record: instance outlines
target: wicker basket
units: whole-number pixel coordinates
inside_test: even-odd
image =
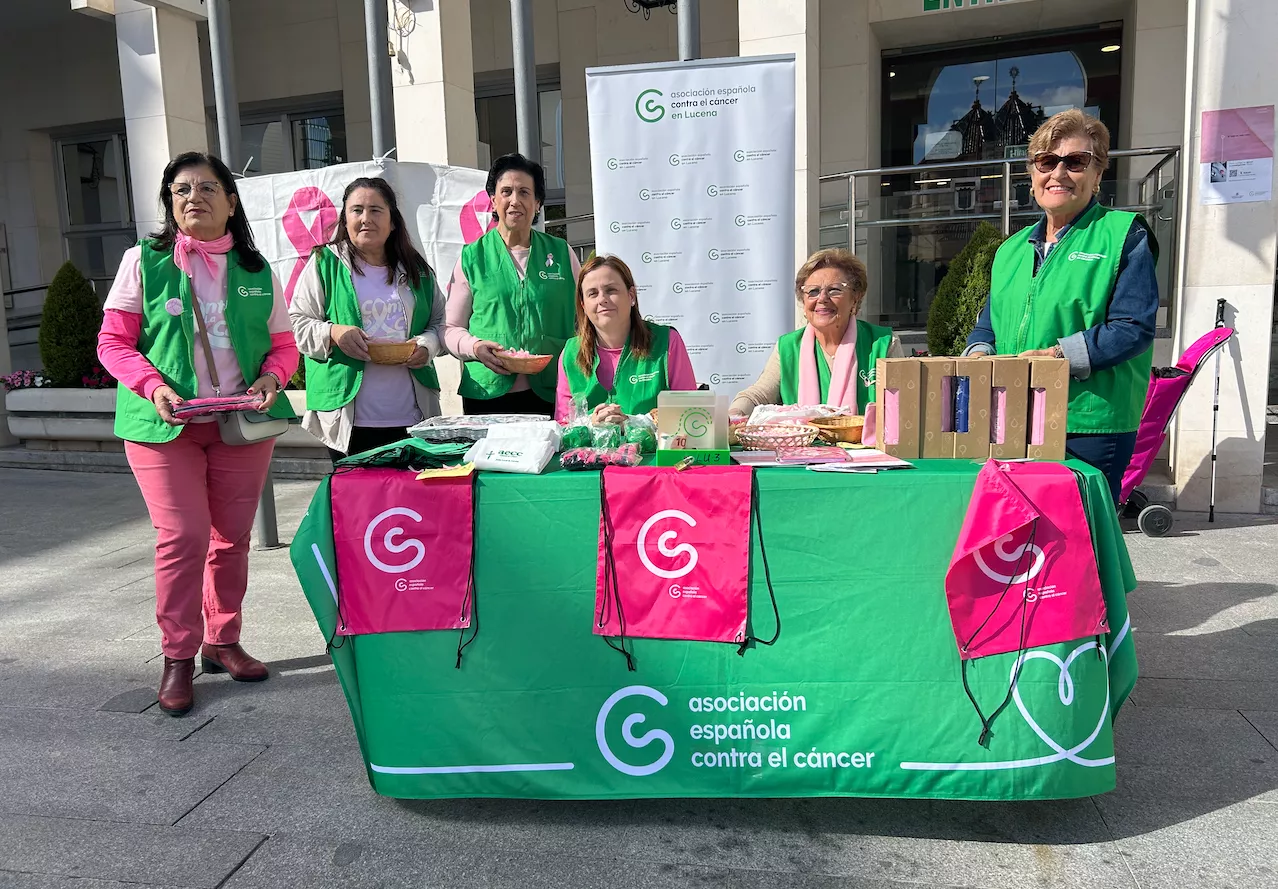
[[[383,342],[369,341],[366,346],[371,360],[374,364],[385,365],[403,365],[413,354],[417,345],[415,341],[395,342]]]
[[[810,445],[820,433],[816,426],[805,424],[757,424],[740,426],[737,431],[737,438],[744,450],[773,450],[790,447],[804,447]]]
[[[820,438],[831,443],[861,443],[865,420],[864,416],[836,416],[824,418],[816,418],[810,421],[811,425],[818,427]]]
[[[494,353],[505,368],[513,373],[526,374],[535,374],[541,372],[553,359],[554,355],[515,355],[505,350],[501,350]]]

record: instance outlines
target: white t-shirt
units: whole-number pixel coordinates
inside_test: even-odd
[[[366,362],[361,385],[354,402],[354,425],[370,427],[393,427],[414,425],[423,419],[417,404],[412,378],[407,367],[382,365]],[[352,277],[363,320],[363,329],[368,338],[399,342],[408,340],[408,318],[396,285],[386,283],[386,268],[361,264],[361,272],[353,272]]]

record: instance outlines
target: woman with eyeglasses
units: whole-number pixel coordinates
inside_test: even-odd
[[[868,289],[868,274],[864,262],[846,249],[830,248],[813,253],[796,274],[795,293],[807,322],[804,327],[780,337],[759,379],[736,396],[729,411],[734,415],[748,416],[756,406],[769,404],[804,405],[826,404],[846,407],[861,415],[875,397],[876,360],[880,358],[903,357],[903,348],[891,329],[855,318]]]
[[[1071,373],[1066,446],[1069,455],[1095,466],[1105,474],[1116,502],[1132,454],[1149,381],[1159,296],[1155,269],[1158,246],[1147,222],[1138,214],[1107,209],[1097,201],[1102,176],[1109,164],[1110,133],[1102,122],[1075,109],[1055,114],[1032,136],[1028,153],[1033,195],[1045,215],[1037,224],[1011,236],[997,251],[992,273],[990,296],[970,337],[964,354],[1003,354],[1067,358]]]
[[[236,682],[266,680],[267,668],[240,647],[242,603],[247,586],[249,535],[274,448],[273,439],[234,446],[223,442],[214,417],[176,418],[173,411],[189,398],[245,394],[262,396],[261,411],[282,419],[296,416],[279,392],[297,368],[298,357],[282,288],[256,247],[230,170],[216,157],[190,151],[173,159],[164,170],[160,192],[164,227],[125,253],[106,301],[98,352],[103,365],[118,381],[115,427],[157,533],[155,564],[156,611],[165,663],[157,700],[162,711],[178,717],[192,709],[195,654],[200,653],[203,673],[228,673]]]

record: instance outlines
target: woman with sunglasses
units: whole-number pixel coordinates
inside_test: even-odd
[[[240,646],[242,604],[248,580],[248,550],[253,520],[272,456],[273,439],[235,447],[222,441],[218,425],[210,415],[184,420],[173,413],[185,400],[216,395],[261,395],[260,410],[276,417],[295,417],[281,386],[297,370],[298,352],[289,323],[283,288],[257,250],[230,170],[216,157],[190,151],[177,157],[164,169],[159,197],[164,213],[164,227],[125,252],[106,302],[97,351],[104,367],[119,380],[115,427],[157,533],[155,568],[156,612],[164,658],[158,701],[161,711],[178,717],[192,709],[196,652],[204,673],[228,673],[234,681],[265,681],[268,669]]]
[[[802,405],[826,404],[843,406],[861,415],[875,398],[876,361],[880,358],[903,357],[903,348],[891,329],[855,318],[868,289],[868,273],[864,262],[846,249],[828,248],[813,253],[796,274],[795,295],[807,321],[804,327],[780,337],[759,379],[736,396],[729,410],[735,416],[748,416],[756,406],[769,404]]]
[[[1148,386],[1159,297],[1155,271],[1157,244],[1145,219],[1137,214],[1110,210],[1097,202],[1101,178],[1109,163],[1110,134],[1102,122],[1075,109],[1052,116],[1031,138],[1028,154],[1033,196],[1046,215],[1038,224],[1011,236],[997,251],[992,273],[990,296],[970,337],[965,354],[1005,354],[1067,358],[1071,373],[1066,445],[1069,455],[1095,466],[1105,474],[1116,502],[1132,452]]]

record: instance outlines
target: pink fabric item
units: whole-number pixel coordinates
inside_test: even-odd
[[[669,378],[667,382],[669,391],[695,391],[697,387],[694,370],[684,342],[678,332],[672,328],[669,337],[667,367]],[[564,357],[560,354],[555,406],[555,419],[562,424],[570,421],[572,410],[572,393],[564,369]],[[622,350],[602,349],[598,349],[599,363],[597,374],[600,384],[607,388],[611,388]]]
[[[876,402],[871,402],[866,406],[865,417],[862,432],[862,444],[868,447],[875,447],[877,440],[877,423],[878,411]]]
[[[177,419],[188,419],[196,417],[213,415],[219,413],[256,410],[262,405],[263,399],[259,396],[242,395],[227,397],[198,398],[185,401],[172,412]]]
[[[627,468],[609,467],[603,471],[604,507],[601,516],[597,569],[596,613],[593,632],[598,635],[741,643],[745,639],[749,592],[751,469],[743,466],[703,467],[685,472],[656,466]]]
[[[858,364],[856,354],[857,323],[855,318],[850,318],[834,357],[828,395],[824,400],[821,396],[818,374],[816,350],[818,346],[814,330],[810,324],[805,326],[800,348],[798,403],[805,405],[827,404],[848,407],[855,412],[858,408],[857,387]]]
[[[1042,445],[1045,440],[1046,402],[1046,394],[1044,389],[1036,388],[1030,390],[1030,428],[1028,444],[1033,445]]]
[[[944,583],[954,631],[962,659],[970,659],[1095,636],[1108,632],[1106,611],[1087,519],[1073,471],[1060,463],[1006,463],[990,460],[981,469]]]
[[[125,442],[125,452],[157,532],[155,561],[156,615],[162,635],[162,653],[172,658],[189,658],[195,655],[202,641],[227,645],[240,641],[242,603],[248,580],[248,550],[254,517],[274,446],[274,440],[236,447],[222,443],[216,423],[187,424],[175,440],[161,444]]]
[[[218,263],[214,260],[214,255],[226,255],[234,246],[233,236],[228,232],[219,238],[207,241],[198,240],[179,231],[174,238],[173,261],[177,267],[193,278],[193,257],[199,257],[203,262],[210,276],[216,276],[218,272]]]
[[[1007,387],[994,387],[993,392],[991,420],[991,442],[995,444],[1004,444],[1006,440]]]
[[[386,468],[363,468],[334,474],[331,484],[333,527],[337,571],[338,635],[466,628],[470,626],[472,609],[473,494],[472,477],[416,480],[414,471]]]

